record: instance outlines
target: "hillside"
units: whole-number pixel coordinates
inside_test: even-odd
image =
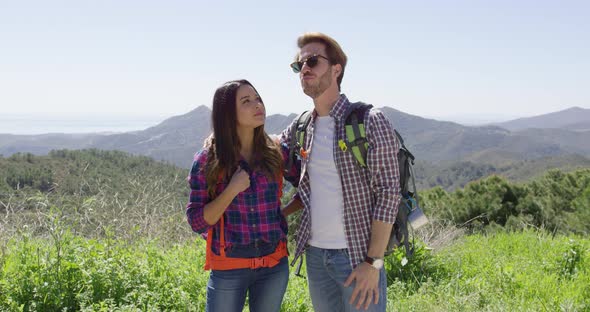
[[[421,202],[426,214],[437,220],[443,220],[457,226],[463,227],[475,232],[494,230],[498,228],[513,230],[531,227],[536,228],[541,228],[550,232],[575,233],[582,235],[590,235],[590,169],[586,168],[567,173],[557,170],[551,170],[532,180],[522,183],[514,183],[498,175],[494,175],[469,183],[462,188],[449,193],[438,186],[420,193]]]
[[[16,154],[7,158],[0,158],[0,212],[12,210],[11,216],[19,218],[17,211],[25,212],[32,209],[31,202],[12,199],[31,196],[42,203],[43,209],[58,206],[68,218],[89,217],[87,210],[92,209],[96,220],[119,220],[120,230],[124,232],[134,225],[125,219],[161,218],[162,214],[175,217],[166,222],[178,222],[175,227],[179,229],[189,190],[186,180],[188,170],[159,162],[144,156],[134,156],[118,151],[105,151],[93,149],[79,151],[57,150],[46,156],[37,156],[30,154]],[[495,223],[503,226],[510,215],[520,218],[532,215],[527,224],[562,227],[573,222],[559,222],[575,212],[574,205],[584,208],[584,202],[590,200],[590,159],[574,155],[569,157],[558,157],[535,161],[526,161],[505,167],[497,167],[464,162],[445,167],[430,168],[432,177],[422,177],[425,166],[417,163],[416,174],[425,207],[439,218],[461,224],[482,213],[489,215],[498,214],[498,219],[492,218]],[[546,170],[556,167],[564,167],[571,171]],[[576,220],[582,220],[587,217],[579,210],[580,216]],[[587,165],[578,167],[569,165],[576,162]],[[470,196],[464,197],[465,192],[472,192]],[[10,219],[4,219],[5,224],[9,224]],[[560,193],[558,200],[553,197]],[[89,231],[92,227],[80,230]],[[589,221],[583,227],[590,226]]]
[[[211,132],[210,119],[210,110],[204,106],[200,106],[186,114],[169,118],[157,125],[144,130],[129,133],[117,134],[101,137],[97,139],[92,143],[92,147],[111,150],[120,150],[135,154],[148,156],[158,160],[164,160],[175,164],[184,168],[188,168],[192,161],[192,157],[199,147],[202,146],[203,139]]]
[[[56,151],[47,156],[22,154],[0,159],[0,175],[10,168],[18,172],[12,177],[21,177],[25,187],[15,190],[10,183],[3,189],[0,200],[0,310],[14,311],[29,310],[57,311],[66,310],[112,311],[116,310],[197,311],[204,305],[208,274],[203,273],[205,242],[190,231],[184,212],[186,181],[181,178],[186,171],[142,157],[131,156],[121,152],[87,151]],[[585,311],[590,305],[587,294],[590,276],[586,263],[590,260],[590,169],[569,173],[551,171],[525,184],[515,184],[495,176],[471,183],[464,188],[450,193],[438,188],[422,192],[421,204],[432,223],[417,230],[415,254],[407,259],[402,247],[386,258],[389,310],[449,311],[517,310],[523,306],[536,310],[559,310],[565,306],[572,311]],[[309,311],[311,307],[306,281],[295,276],[292,269],[282,311]],[[52,175],[51,188],[44,190],[35,171]],[[60,187],[69,178],[77,182],[71,189]],[[0,181],[11,180],[5,174]],[[298,221],[289,217],[291,225]]]
[[[38,155],[45,155],[50,151],[56,149],[78,149],[85,148],[91,145],[94,140],[105,135],[99,134],[76,134],[48,133],[50,134],[32,135],[24,135],[0,134],[0,155],[9,156],[16,153],[32,153]]]
[[[534,159],[510,162],[499,165],[483,162],[463,161],[441,164],[434,164],[423,161],[417,161],[415,168],[417,186],[421,189],[426,189],[438,186],[448,191],[452,191],[464,187],[467,183],[492,175],[499,175],[513,182],[525,182],[540,176],[550,169],[559,169],[565,172],[586,168],[590,168],[590,158],[575,154],[569,155],[553,156]]]
[[[590,129],[590,109],[586,109],[578,107],[573,107],[568,109],[556,112],[530,117],[522,118],[500,123],[496,123],[495,125],[512,131],[521,130],[532,128],[557,128],[573,130],[586,131]]]
[[[590,156],[590,131],[580,131],[584,124],[572,125],[577,131],[562,129],[545,129],[510,131],[496,126],[468,127],[455,123],[428,119],[404,113],[389,107],[380,108],[403,136],[407,145],[419,159],[438,165],[462,161],[500,165],[510,164],[519,161],[575,154]],[[79,149],[84,148],[95,148],[109,150],[119,150],[167,161],[184,168],[189,168],[194,154],[201,146],[204,139],[210,132],[210,108],[201,106],[186,114],[170,118],[155,126],[144,130],[110,135],[77,135],[57,134],[33,136],[0,135],[0,153],[8,156],[16,152],[29,152],[37,154],[46,154],[49,150],[57,148]],[[297,115],[292,113],[288,116],[280,115],[269,115],[265,126],[268,133],[277,134],[287,127]]]
[[[118,151],[87,150],[77,151],[58,150],[44,156],[37,156],[30,154],[16,154],[6,158],[0,158],[0,237],[10,237],[22,230],[23,226],[37,233],[45,233],[55,226],[52,220],[58,218],[65,224],[71,226],[73,232],[86,237],[102,237],[108,233],[120,238],[148,237],[185,237],[191,233],[183,217],[184,207],[187,201],[189,189],[186,180],[188,170],[159,162],[145,156],[134,156]]]
[[[123,193],[130,190],[125,189],[129,180],[164,180],[172,187],[178,179],[184,180],[189,172],[171,165],[159,162],[145,156],[135,156],[119,151],[107,151],[92,149],[89,150],[55,150],[44,156],[37,156],[30,154],[15,154],[6,158],[0,158],[0,192],[5,193],[9,190],[17,189],[46,192],[56,194],[91,196],[103,191],[102,188],[108,188],[118,193]],[[185,190],[179,189],[177,194],[187,194]]]
[[[434,163],[446,163],[460,161],[470,161],[478,163],[488,163],[496,165],[501,165],[529,159],[529,160],[577,153],[583,155],[590,156],[590,132],[577,132],[560,129],[543,129],[512,132],[496,126],[469,127],[450,122],[443,122],[407,114],[388,107],[380,108],[403,136],[407,145],[418,158]]]

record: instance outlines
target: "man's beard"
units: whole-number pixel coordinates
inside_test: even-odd
[[[329,68],[320,78],[319,76],[319,81],[317,85],[311,85],[303,79],[301,83],[303,88],[304,93],[314,99],[320,96],[327,88],[331,86],[332,82],[331,76],[332,71],[330,66]]]

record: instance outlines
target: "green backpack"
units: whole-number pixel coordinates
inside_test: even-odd
[[[400,142],[400,148],[397,154],[398,158],[400,177],[400,188],[402,197],[394,225],[391,232],[385,255],[389,255],[399,246],[404,245],[407,257],[411,257],[414,252],[414,241],[410,242],[409,223],[417,219],[416,228],[428,221],[419,207],[419,201],[413,171],[415,157],[407,148],[400,134],[394,129],[395,134]],[[339,140],[338,145],[343,152],[352,152],[359,169],[366,168],[366,157],[369,144],[366,138],[364,119],[367,111],[371,109],[372,105],[359,102],[351,103],[345,115],[345,124],[346,140]],[[289,147],[289,163],[287,168],[291,167],[296,158],[301,159],[299,152],[305,141],[307,128],[311,119],[311,111],[305,111],[299,117],[297,122],[293,124],[291,133],[295,135]],[[410,191],[410,179],[412,188]],[[302,266],[300,262],[298,269]]]

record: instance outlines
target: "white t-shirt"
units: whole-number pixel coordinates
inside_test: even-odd
[[[315,247],[330,249],[342,249],[347,248],[344,226],[343,210],[344,208],[342,188],[340,177],[335,165],[334,158],[333,144],[335,123],[333,118],[329,116],[318,116],[315,121],[314,135],[307,168],[309,176],[311,192],[310,200],[311,220],[311,237],[308,243]]]

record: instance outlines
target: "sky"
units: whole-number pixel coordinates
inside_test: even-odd
[[[389,106],[410,114],[446,120],[497,120],[548,113],[576,106],[590,109],[590,1],[503,1],[285,1],[209,1],[95,0],[55,1],[0,0],[0,116],[4,121],[31,115],[62,118],[125,116],[158,119],[184,114],[201,105],[210,106],[215,89],[228,80],[244,78],[252,82],[265,102],[268,115],[298,113],[312,107],[312,100],[302,93],[298,78],[288,67],[297,51],[296,38],[306,31],[319,31],[330,35],[340,43],[349,59],[341,89],[353,101],[361,100],[377,107]]]

